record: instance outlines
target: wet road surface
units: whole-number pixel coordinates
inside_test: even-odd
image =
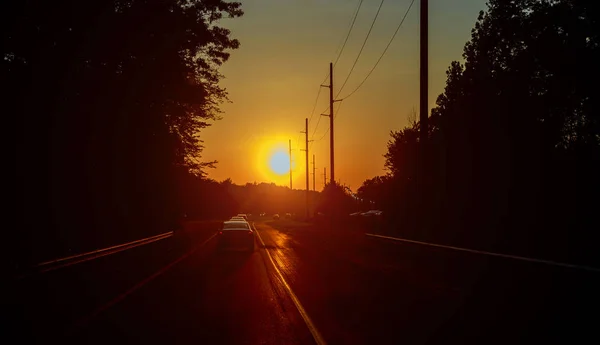
[[[167,261],[159,247],[152,253],[154,270],[138,274],[139,278],[111,290],[101,302],[70,315],[72,320],[84,321],[68,339],[73,344],[319,344],[465,344],[600,343],[596,328],[600,322],[599,311],[600,274],[416,245],[375,239],[341,230],[317,231],[308,227],[291,229],[279,228],[277,222],[256,222],[258,236],[254,252],[216,252],[216,241],[207,234],[196,242],[196,247],[183,256],[173,255]],[[31,334],[40,334],[40,328],[30,327]],[[35,306],[29,306],[29,313],[36,314]],[[135,267],[128,267],[131,272],[138,271]],[[103,310],[93,316],[93,310]]]

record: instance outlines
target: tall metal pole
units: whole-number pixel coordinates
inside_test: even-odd
[[[312,161],[313,167],[313,174],[312,172],[313,178],[313,191],[316,191],[316,183],[315,185],[316,175],[315,156],[313,153],[313,163]]]
[[[289,168],[290,186],[290,191],[292,188],[292,154],[291,139],[289,139]]]
[[[306,162],[306,217],[308,220],[309,216],[309,203],[310,205],[309,196],[309,149],[308,128],[308,123],[309,119],[307,117],[305,120],[305,148],[306,154],[305,158]]]
[[[325,187],[327,183],[326,168],[325,166],[324,168],[324,187]]]
[[[427,225],[427,206],[429,187],[429,171],[427,155],[428,133],[428,40],[428,0],[420,0],[420,107],[420,158],[419,163],[420,167],[418,176],[419,194],[418,202],[419,206],[418,224],[424,229]]]
[[[423,158],[425,153],[424,146],[427,141],[428,125],[428,47],[428,0],[420,0],[420,136]]]
[[[333,63],[330,63],[330,84],[329,82],[330,100],[329,114],[330,120],[330,178],[330,182],[335,183],[334,154],[334,111],[333,107],[334,103],[333,88]]]

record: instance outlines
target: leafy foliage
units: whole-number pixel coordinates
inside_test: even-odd
[[[396,213],[404,231],[419,236],[477,246],[500,247],[505,249],[567,256],[575,254],[572,248],[577,248],[577,256],[591,255],[595,230],[600,225],[592,210],[597,209],[600,171],[600,107],[597,98],[600,54],[598,1],[538,0],[503,1],[489,1],[487,12],[481,12],[473,30],[471,39],[464,47],[464,63],[453,61],[448,69],[445,91],[438,98],[430,116],[429,141],[426,147],[426,171],[418,174],[420,145],[418,138],[419,123],[414,123],[400,131],[392,132],[385,159],[396,192],[386,202]],[[414,200],[425,197],[425,206],[415,209]],[[361,188],[364,193],[375,188],[369,180]],[[414,176],[420,177],[424,183],[420,189]],[[407,219],[419,219],[419,223],[407,224]]]
[[[358,204],[356,199],[352,196],[350,191],[342,185],[335,183],[328,183],[320,194],[316,209],[316,211],[322,213],[329,218],[340,218],[345,217],[350,213],[356,211]]]
[[[23,237],[70,238],[64,246],[85,242],[96,243],[106,238],[138,237],[144,233],[162,230],[178,214],[176,188],[180,174],[189,172],[199,177],[215,163],[201,161],[202,143],[199,132],[220,117],[219,105],[228,99],[226,91],[218,85],[220,78],[219,68],[229,57],[229,51],[238,47],[240,42],[231,38],[229,30],[217,25],[220,19],[238,17],[243,14],[239,3],[220,0],[163,0],[19,1],[2,2],[1,16],[3,39],[0,72],[4,83],[8,85],[6,106],[15,138],[18,194],[16,198],[20,218],[26,222]]]

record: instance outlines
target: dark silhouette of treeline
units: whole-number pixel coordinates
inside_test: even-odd
[[[11,269],[44,259],[139,238],[166,231],[182,216],[179,186],[185,175],[200,176],[215,163],[201,161],[202,143],[198,132],[220,117],[219,104],[227,100],[227,92],[219,86],[220,74],[217,68],[229,58],[229,51],[240,46],[227,29],[217,25],[222,17],[240,17],[243,13],[239,3],[219,0],[209,1],[146,0],[32,1],[8,0],[0,4],[0,23],[3,37],[0,70],[3,86],[3,108],[5,136],[15,148],[14,161],[4,164],[15,172],[6,182],[15,192],[8,201],[15,208],[13,226],[4,226],[5,264]]]
[[[419,121],[392,133],[385,156],[388,175],[366,180],[357,193],[385,211],[386,220],[395,233],[412,238],[589,263],[600,263],[597,247],[600,224],[599,209],[600,183],[600,67],[600,14],[598,1],[523,1],[490,1],[486,12],[481,12],[472,32],[472,38],[464,47],[465,64],[453,61],[448,69],[445,91],[438,97],[429,119],[429,138],[424,147],[426,160],[420,162]]]
[[[212,179],[196,177],[187,175],[185,182],[181,184],[180,199],[182,203],[181,207],[185,214],[187,219],[200,220],[226,219],[239,213],[252,214],[254,219],[262,213],[267,217],[271,217],[275,214],[279,214],[283,218],[287,212],[291,214],[296,218],[303,218],[306,214],[306,190],[294,189],[290,190],[289,187],[278,186],[273,183],[247,183],[243,185],[236,185],[229,179],[218,182]],[[309,196],[311,204],[320,200],[320,192],[309,191]]]

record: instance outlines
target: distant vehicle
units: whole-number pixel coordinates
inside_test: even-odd
[[[383,212],[378,210],[372,210],[365,212],[361,214],[362,216],[366,217],[381,216]]]
[[[254,251],[255,245],[254,233],[251,228],[248,222],[244,221],[225,221],[218,233],[218,237],[217,250],[223,250],[229,248],[243,248],[249,251]]]
[[[246,214],[239,214],[235,217],[242,217],[246,220],[248,220],[248,215]]]
[[[279,214],[274,214],[273,217],[274,221],[275,220],[281,219],[280,218]]]
[[[230,217],[230,221],[239,221],[246,222],[248,221],[244,218],[239,216],[235,216],[231,218]]]
[[[266,216],[266,213],[263,212],[262,214],[261,212],[259,216],[262,217]]]
[[[292,214],[290,213],[286,213],[285,216],[285,218],[289,218],[288,219],[292,218]]]

